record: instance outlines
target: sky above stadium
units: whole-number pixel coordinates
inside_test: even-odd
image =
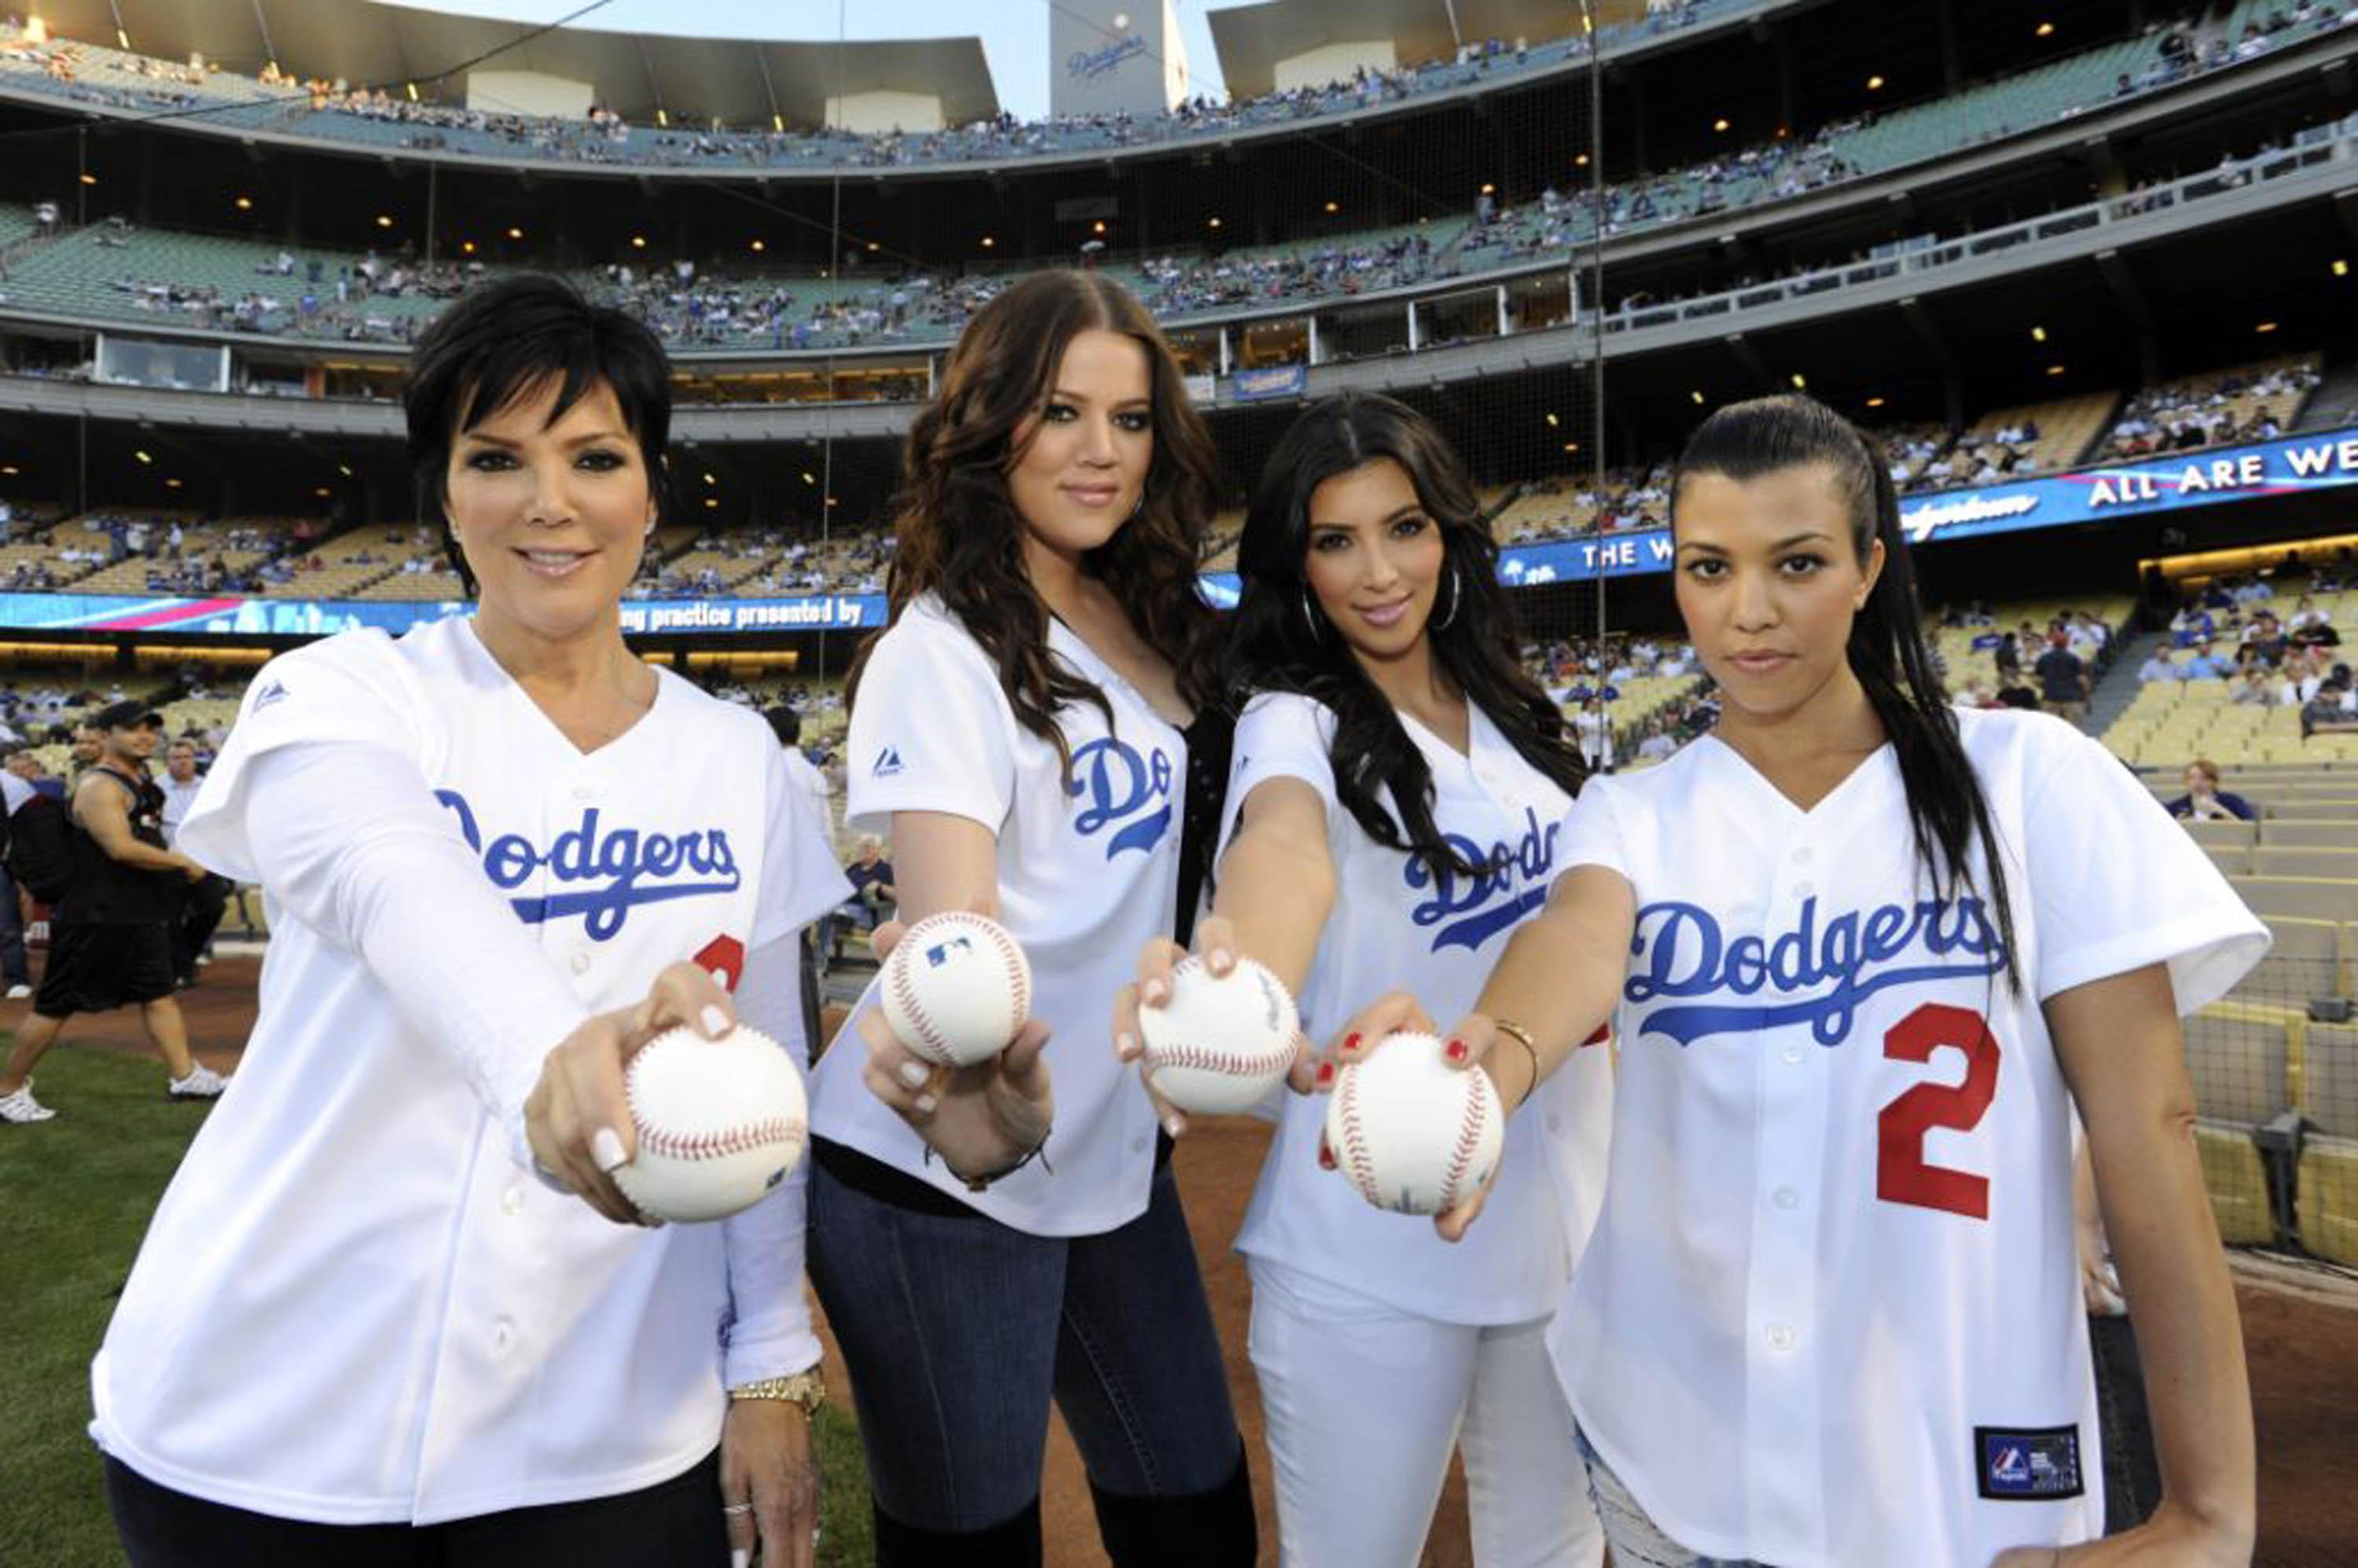
[[[838,28],[852,40],[980,37],[1001,107],[1025,119],[1045,116],[1049,101],[1049,29],[1054,0],[379,0],[383,3],[542,26],[586,10],[576,25],[610,31],[793,41],[836,38]],[[1176,0],[1192,86],[1216,99],[1226,95],[1206,13],[1259,0]]]

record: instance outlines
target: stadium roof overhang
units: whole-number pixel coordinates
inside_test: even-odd
[[[569,27],[541,32],[535,27],[363,0],[44,0],[36,8],[56,34],[100,44],[115,41],[118,12],[132,49],[158,58],[184,59],[194,54],[249,75],[271,59],[297,76],[379,85],[397,93],[413,81],[429,100],[464,103],[464,75],[443,75],[481,56],[486,69],[533,71],[589,82],[597,103],[638,123],[652,123],[659,107],[676,123],[766,126],[775,116],[798,128],[822,123],[827,98],[884,90],[938,97],[944,124],[960,124],[994,116],[1001,108],[979,37],[836,42],[691,38]]]
[[[1264,4],[1210,10],[1206,14],[1225,82],[1232,97],[1254,97],[1274,91],[1276,64],[1328,45],[1390,38],[1402,65],[1454,58],[1461,42],[1478,43],[1494,38],[1511,44],[1519,38],[1533,44],[1565,37],[1579,27],[1579,7],[1556,0],[1271,0]]]

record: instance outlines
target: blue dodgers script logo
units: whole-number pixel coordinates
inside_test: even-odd
[[[724,831],[715,828],[668,835],[622,827],[601,829],[600,810],[586,809],[579,826],[560,833],[545,854],[522,835],[503,834],[485,843],[470,803],[457,791],[443,789],[435,796],[456,815],[466,844],[481,856],[486,876],[502,891],[514,890],[543,867],[558,884],[594,884],[542,897],[514,897],[509,901],[521,920],[533,925],[583,914],[587,935],[601,943],[619,934],[633,906],[737,891],[742,880]]]
[[[1411,916],[1419,927],[1440,926],[1430,946],[1435,954],[1454,946],[1472,951],[1545,903],[1561,823],[1541,825],[1534,810],[1525,808],[1526,831],[1518,842],[1498,841],[1487,849],[1461,835],[1444,832],[1444,841],[1466,861],[1481,869],[1469,878],[1446,866],[1433,868],[1422,858],[1411,858],[1404,870],[1405,883],[1412,890],[1433,889],[1433,897],[1415,905]]]
[[[1067,795],[1089,800],[1075,819],[1075,829],[1084,837],[1094,837],[1110,826],[1120,824],[1109,840],[1105,857],[1109,861],[1123,850],[1151,851],[1162,839],[1170,826],[1173,767],[1169,756],[1158,746],[1148,758],[1114,738],[1092,741],[1074,750],[1066,784]]]
[[[1683,1046],[1715,1033],[1754,1032],[1807,1020],[1818,1043],[1830,1047],[1846,1038],[1860,1003],[1892,986],[1998,974],[2006,965],[2001,936],[1978,899],[1934,900],[1838,914],[1818,928],[1818,901],[1805,900],[1796,927],[1774,938],[1747,935],[1725,941],[1714,916],[1696,905],[1681,903],[1652,903],[1639,911],[1631,952],[1640,962],[1626,983],[1625,999],[1640,1005],[1660,999],[1820,991],[1805,1000],[1659,1007],[1646,1014],[1639,1033],[1661,1033]],[[1891,962],[1920,943],[1927,956],[1945,962],[1891,967]]]

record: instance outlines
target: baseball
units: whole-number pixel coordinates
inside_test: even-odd
[[[1502,1105],[1486,1072],[1451,1067],[1443,1056],[1443,1042],[1431,1033],[1405,1032],[1387,1035],[1368,1056],[1340,1067],[1325,1120],[1327,1141],[1338,1167],[1369,1205],[1394,1212],[1429,1216],[1446,1212],[1470,1196],[1488,1180],[1501,1154],[1506,1119]]]
[[[913,1053],[945,1065],[967,1066],[1001,1053],[1030,1015],[1031,975],[1027,959],[1011,935],[995,921],[971,912],[951,911],[932,914],[910,926],[885,962],[879,980],[880,1006],[895,1036]]]
[[[1239,957],[1228,977],[1215,978],[1198,957],[1184,957],[1173,967],[1170,996],[1163,1006],[1139,1009],[1142,1068],[1151,1073],[1152,1087],[1177,1109],[1198,1114],[1233,1114],[1252,1108],[1282,1081],[1294,1057],[1299,1022],[1294,1001],[1278,978],[1256,961]]]
[[[683,1222],[717,1221],[749,1207],[785,1179],[801,1157],[806,1143],[807,1104],[800,1076],[783,1047],[761,1032],[741,1025],[720,1040],[708,1040],[687,1028],[676,1028],[649,1042],[630,1060],[624,1078],[637,1138],[633,1159],[614,1172],[615,1182],[634,1206],[650,1217]]]

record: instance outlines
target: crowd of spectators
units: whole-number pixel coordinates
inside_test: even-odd
[[[2235,372],[2155,387],[2130,399],[2096,457],[2104,460],[2129,460],[2158,454],[2272,439],[2283,435],[2283,424],[2271,410],[2270,400],[2299,400],[2320,384],[2320,372],[2312,362],[2281,365],[2251,378]]]

